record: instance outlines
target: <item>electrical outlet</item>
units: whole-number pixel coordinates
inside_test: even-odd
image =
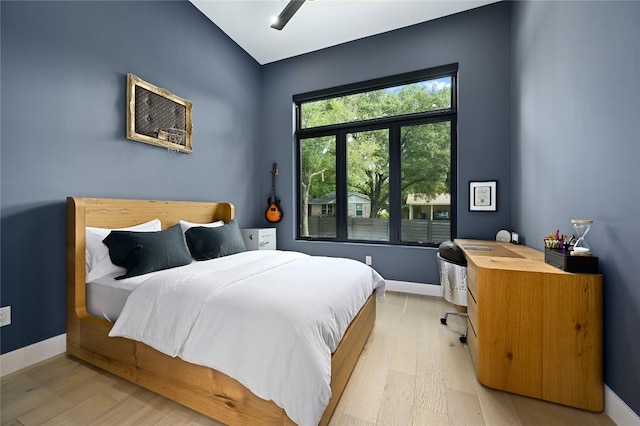
[[[371,265],[372,263],[372,256],[365,256],[365,264],[367,265]]]
[[[12,324],[11,323],[11,306],[6,306],[1,308],[0,309],[0,327],[4,326]]]

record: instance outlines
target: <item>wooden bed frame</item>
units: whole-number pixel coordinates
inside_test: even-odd
[[[199,223],[207,223],[216,220],[230,221],[234,216],[234,205],[226,203],[112,199],[67,197],[67,353],[82,360],[132,382],[215,419],[230,425],[250,424],[287,425],[293,424],[281,407],[258,397],[237,381],[218,371],[165,355],[144,344],[129,339],[107,337],[113,323],[89,315],[86,308],[85,259],[85,226],[117,228],[130,226],[159,218],[164,229],[176,224],[181,219]],[[376,310],[375,296],[372,295],[347,330],[332,358],[331,399],[319,424],[324,425],[328,423],[375,322]]]

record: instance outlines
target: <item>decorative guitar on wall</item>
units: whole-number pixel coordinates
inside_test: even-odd
[[[282,220],[282,211],[280,207],[280,201],[275,195],[275,178],[278,174],[278,170],[277,163],[273,163],[271,172],[272,174],[272,186],[271,195],[267,201],[268,207],[265,213],[265,217],[268,222],[272,223],[276,223]]]

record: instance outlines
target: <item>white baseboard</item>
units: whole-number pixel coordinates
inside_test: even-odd
[[[386,280],[386,290],[399,292],[406,293],[416,294],[428,296],[443,297],[443,293],[442,286],[438,285],[417,283],[402,281]]]
[[[613,420],[616,425],[633,426],[640,426],[640,416],[633,411],[617,394],[606,385],[604,386],[605,414]]]
[[[0,356],[0,376],[4,376],[55,356],[66,352],[66,334],[62,334],[31,345],[6,353]]]

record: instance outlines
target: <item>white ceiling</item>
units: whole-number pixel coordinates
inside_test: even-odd
[[[500,0],[320,0],[306,1],[283,29],[279,31],[270,27],[272,17],[277,16],[287,4],[289,0],[190,0],[197,8],[259,63],[265,64],[354,40],[408,26],[482,6]]]

